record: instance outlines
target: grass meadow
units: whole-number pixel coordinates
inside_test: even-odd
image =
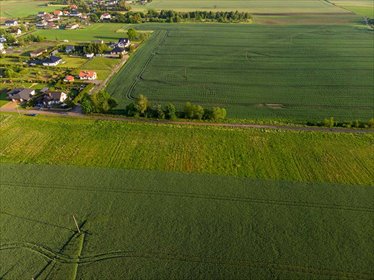
[[[116,41],[120,38],[127,37],[123,32],[119,32],[124,25],[125,24],[117,23],[119,24],[113,23],[109,24],[105,23],[98,23],[96,24],[92,24],[89,26],[84,26],[83,28],[75,30],[39,30],[36,31],[32,34],[39,35],[45,37],[49,40],[67,40],[71,41],[84,42],[98,40],[103,40],[107,42],[112,42]]]
[[[194,127],[179,125],[130,123],[119,121],[105,121],[44,116],[30,117],[2,113],[0,125],[0,163],[54,164],[118,168],[226,175],[258,179],[303,182],[312,182],[363,185],[374,185],[373,134],[348,134],[313,132],[299,132],[252,129],[240,129],[213,127]]]
[[[374,226],[373,187],[341,185],[292,183],[283,181],[275,182],[220,176],[112,169],[91,168],[45,165],[0,164],[1,201],[0,208],[1,241],[0,250],[0,275],[5,279],[94,279],[99,275],[109,279],[346,279],[372,279],[373,274],[374,244],[371,233]],[[77,232],[72,215],[77,219],[81,233]]]
[[[80,69],[81,70],[92,70],[96,72],[99,80],[104,80],[110,75],[112,71],[114,66],[121,62],[120,61],[119,59],[102,57],[93,57],[95,58],[91,59],[84,64]]]
[[[40,11],[50,12],[62,7],[54,6],[47,6],[48,1],[28,0],[4,0],[0,2],[0,19],[11,18],[11,19],[35,15]]]
[[[374,14],[373,1],[371,0],[354,0],[356,1],[350,0],[334,0],[330,1],[332,2],[338,6],[353,12],[359,15],[364,16],[371,18],[374,18]]]
[[[374,70],[372,62],[372,32],[345,25],[306,25],[296,26],[282,25],[194,24],[166,25],[144,24],[135,28],[147,30],[156,30],[147,43],[138,51],[112,80],[107,89],[119,102],[121,109],[139,94],[145,94],[151,101],[163,103],[172,102],[181,107],[187,101],[201,104],[205,106],[221,106],[227,108],[229,117],[234,118],[259,119],[284,119],[299,122],[322,120],[332,116],[341,121],[358,119],[367,120],[373,116],[373,102]]]

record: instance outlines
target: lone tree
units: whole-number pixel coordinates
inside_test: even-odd
[[[149,102],[147,98],[143,95],[139,95],[135,102],[135,107],[139,114],[144,115],[149,106]]]
[[[127,33],[129,39],[131,40],[135,40],[138,36],[137,31],[135,29],[131,28],[130,28]]]

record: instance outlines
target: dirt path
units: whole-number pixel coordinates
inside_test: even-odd
[[[0,112],[18,113],[23,115],[28,114],[46,115],[53,116],[71,117],[88,119],[99,120],[121,121],[125,122],[134,123],[165,124],[196,126],[204,126],[233,128],[246,129],[267,129],[272,130],[295,131],[321,132],[330,133],[348,133],[363,134],[374,133],[374,129],[364,129],[342,128],[309,127],[303,126],[279,125],[253,124],[227,123],[198,122],[186,121],[170,121],[166,120],[144,119],[139,119],[126,117],[122,117],[97,115],[86,115],[82,114],[80,108],[67,112],[42,111],[40,110],[19,110],[11,103],[0,108]]]

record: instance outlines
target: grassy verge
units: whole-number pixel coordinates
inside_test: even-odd
[[[315,132],[288,132],[272,130],[238,129],[211,127],[195,127],[172,125],[161,125],[134,123],[125,123],[118,121],[102,121],[82,119],[68,119],[59,117],[41,116],[33,118],[8,114],[3,114],[0,129],[0,149],[2,153],[1,162],[37,163],[44,164],[60,164],[154,170],[228,175],[261,179],[284,180],[304,182],[321,182],[369,185],[374,183],[374,165],[371,155],[374,151],[372,144],[374,135],[334,134]]]

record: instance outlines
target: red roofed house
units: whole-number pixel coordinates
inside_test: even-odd
[[[68,75],[64,78],[64,82],[74,82],[74,80],[75,80],[73,76],[69,75]]]
[[[82,80],[95,80],[97,79],[97,75],[96,72],[92,71],[84,70],[79,73],[79,78]]]
[[[70,9],[73,10],[77,10],[78,9],[77,5],[70,5]]]
[[[56,10],[52,13],[56,16],[62,16],[63,14],[64,13],[60,10]]]

